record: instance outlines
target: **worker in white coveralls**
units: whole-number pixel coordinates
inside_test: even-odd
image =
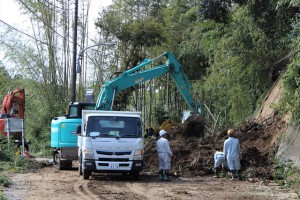
[[[230,129],[227,131],[227,135],[230,137],[224,141],[224,146],[223,148],[224,156],[227,162],[228,166],[229,169],[232,175],[232,179],[230,180],[234,180],[238,176],[240,179],[240,171],[241,167],[239,155],[240,155],[240,144],[238,139],[234,137],[235,130],[234,129]]]
[[[226,166],[227,168],[227,164],[225,159],[224,154],[222,151],[215,150],[214,157],[214,176],[212,177],[217,178],[218,178],[218,174],[220,170],[221,168],[223,173]]]
[[[169,171],[171,167],[171,158],[173,154],[172,153],[168,139],[168,135],[167,131],[163,130],[162,130],[159,132],[160,138],[161,139],[157,140],[157,149],[159,164],[159,180],[162,180],[169,181]]]

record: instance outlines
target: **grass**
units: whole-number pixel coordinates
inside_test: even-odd
[[[12,182],[3,172],[2,170],[0,173],[0,188],[7,187],[9,187],[12,183]],[[0,193],[0,200],[6,200],[6,198],[3,193],[3,191],[1,188]]]
[[[273,173],[274,180],[275,179],[278,183],[278,185],[283,187],[286,188],[292,188],[298,196],[298,199],[300,199],[300,168],[294,165],[293,162],[288,162],[276,161],[277,164]]]
[[[0,173],[0,186],[7,187],[9,187],[10,186],[12,182],[11,181],[7,176],[2,173]]]
[[[6,174],[10,172],[25,172],[30,170],[34,164],[32,160],[26,158],[20,155],[20,149],[16,148],[16,146],[12,143],[8,143],[6,139],[0,138],[0,188],[10,187],[9,186],[13,183],[10,179]],[[6,200],[6,199],[3,193],[3,189],[1,189],[0,192],[0,200]]]

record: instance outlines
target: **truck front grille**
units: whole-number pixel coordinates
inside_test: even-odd
[[[97,154],[106,155],[119,155],[117,156],[124,155],[130,155],[131,153],[131,151],[121,152],[117,152],[103,151],[97,151],[96,150]]]
[[[127,158],[100,158],[97,160],[101,161],[108,162],[127,162],[130,160]]]
[[[128,163],[121,163],[120,162],[119,167],[128,167],[131,165]],[[98,163],[98,166],[107,167],[109,166],[109,163]]]

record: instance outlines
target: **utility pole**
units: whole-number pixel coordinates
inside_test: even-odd
[[[76,100],[76,64],[77,58],[76,60],[77,54],[77,31],[78,13],[78,0],[75,0],[75,10],[74,25],[73,46],[73,50],[72,71],[72,75],[71,92],[72,92],[71,97],[71,102],[75,102]]]

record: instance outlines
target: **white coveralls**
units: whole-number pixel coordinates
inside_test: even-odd
[[[170,147],[169,142],[168,140],[162,137],[157,141],[157,148],[159,163],[159,170],[170,170],[171,166],[171,160],[172,152]]]
[[[231,172],[232,171],[237,171],[241,169],[240,161],[239,157],[240,151],[240,145],[239,140],[233,137],[229,137],[228,139],[224,141],[224,148],[223,146],[224,157],[226,158],[228,166]]]
[[[214,155],[214,168],[227,167],[227,164],[225,160],[224,153],[219,151],[216,151]]]

